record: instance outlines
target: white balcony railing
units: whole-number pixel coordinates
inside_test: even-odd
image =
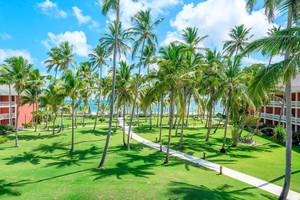
[[[277,121],[279,121],[280,117],[280,115],[276,115],[265,113],[261,113],[261,118],[272,120]],[[291,120],[292,118],[292,123],[295,124],[300,125],[300,118],[296,117],[292,117]],[[283,115],[282,114],[281,121],[282,122],[286,122],[286,117]]]
[[[0,107],[9,107],[9,102],[0,102]],[[16,106],[16,102],[12,101],[11,104],[12,107],[15,107]]]
[[[277,107],[282,107],[282,102],[280,101],[270,101],[268,105],[266,106],[269,107],[274,107],[272,106]],[[292,101],[292,107],[295,108],[297,107],[300,108],[300,101]]]
[[[0,114],[0,120],[10,119],[9,118],[9,114]],[[12,113],[11,116],[11,118],[15,118],[15,113]]]

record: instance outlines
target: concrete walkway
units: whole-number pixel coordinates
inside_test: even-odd
[[[223,174],[230,177],[240,181],[261,189],[271,193],[277,196],[279,196],[281,192],[282,188],[283,187],[268,182],[258,178],[230,169],[226,167],[223,167]],[[170,149],[170,155],[174,156],[181,159],[191,162],[195,164],[209,169],[217,172],[218,174],[220,171],[220,165],[199,158],[194,156],[177,151]],[[157,150],[160,150],[160,145],[156,143],[154,143],[141,137],[137,134],[131,131],[131,135],[133,139],[139,142]],[[289,200],[300,200],[300,193],[295,192],[290,190],[288,197]],[[122,118],[118,118],[120,126],[123,126],[123,120]],[[128,128],[129,128],[126,123],[125,128],[126,133],[128,133]],[[167,148],[163,146],[161,151],[166,152]]]

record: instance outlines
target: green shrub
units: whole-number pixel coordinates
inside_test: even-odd
[[[33,128],[33,123],[32,122],[28,122],[30,123],[23,124],[21,125],[25,128]]]
[[[6,135],[15,131],[15,127],[10,125],[0,125],[0,135]]]
[[[5,143],[8,139],[5,137],[0,135],[0,144]]]
[[[281,125],[277,125],[274,129],[274,133],[273,137],[274,141],[282,143],[284,143],[286,138],[286,133],[285,128]]]

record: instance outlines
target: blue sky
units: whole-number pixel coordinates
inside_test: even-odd
[[[106,17],[101,14],[100,8],[101,0],[11,0],[7,1],[0,1],[0,63],[6,58],[13,55],[23,55],[38,68],[45,73],[45,67],[42,62],[47,58],[47,53],[50,48],[65,40],[71,42],[73,46],[77,61],[82,61],[86,59],[89,51],[97,44],[100,36],[105,30],[107,21],[113,17],[110,14]],[[228,31],[235,25],[239,25],[243,23],[252,30],[256,38],[264,36],[266,32],[273,24],[268,24],[263,12],[258,5],[252,13],[248,13],[245,9],[245,0],[201,0],[197,1],[185,0],[141,0],[137,2],[130,0],[121,0],[121,7],[122,11],[121,18],[125,27],[130,27],[131,24],[130,19],[138,10],[147,8],[151,9],[155,18],[163,17],[164,21],[160,25],[157,30],[160,45],[163,45],[174,40],[180,40],[181,30],[188,26],[197,26],[201,35],[210,35],[202,45],[214,48],[220,49],[224,40],[226,40]],[[258,61],[261,57],[255,56],[246,61],[250,63]],[[280,25],[282,19],[275,22]]]

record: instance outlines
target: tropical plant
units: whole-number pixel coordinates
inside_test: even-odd
[[[28,63],[28,61],[24,58],[20,56],[18,57],[12,57],[5,60],[5,64],[3,68],[3,73],[7,76],[9,77],[13,80],[15,89],[17,93],[17,100],[16,98],[17,104],[17,110],[15,124],[16,130],[15,135],[16,137],[15,142],[17,148],[19,146],[18,137],[18,132],[19,126],[18,124],[19,120],[19,116],[20,98],[22,93],[25,89],[30,70],[32,69],[32,65]]]

